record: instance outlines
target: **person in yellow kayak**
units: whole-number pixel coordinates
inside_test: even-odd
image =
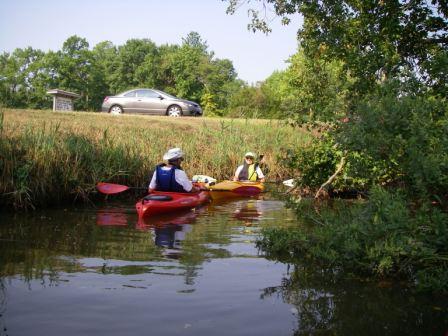
[[[168,162],[157,165],[149,185],[148,190],[150,193],[155,190],[159,191],[178,192],[197,192],[199,189],[195,187],[182,169],[181,164],[184,159],[184,152],[179,148],[171,148],[163,155],[163,160]]]
[[[265,181],[265,177],[263,173],[260,168],[258,163],[255,163],[255,154],[252,152],[247,152],[244,157],[244,161],[243,165],[241,165],[236,169],[235,174],[233,178],[234,181],[244,181],[263,182]]]

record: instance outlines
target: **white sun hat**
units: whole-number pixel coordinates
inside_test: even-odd
[[[174,160],[185,157],[184,156],[184,152],[179,148],[174,148],[170,149],[164,154],[163,159],[164,160]]]
[[[255,154],[252,152],[248,152],[243,156],[246,157],[250,157],[255,158]]]

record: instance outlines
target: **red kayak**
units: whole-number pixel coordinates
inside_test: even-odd
[[[139,217],[148,216],[146,215],[164,213],[194,208],[209,201],[210,197],[208,191],[202,191],[195,193],[185,193],[169,192],[155,191],[136,202],[136,209]]]

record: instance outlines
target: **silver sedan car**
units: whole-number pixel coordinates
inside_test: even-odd
[[[159,90],[151,89],[134,89],[119,94],[115,96],[111,96],[105,97],[102,106],[102,112],[114,114],[131,113],[159,115],[166,115],[174,117],[185,116],[202,116],[202,110],[200,105],[194,102],[178,98]]]

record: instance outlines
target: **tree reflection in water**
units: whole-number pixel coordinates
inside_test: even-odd
[[[273,295],[278,297],[295,307],[291,310],[297,318],[297,327],[293,335],[307,335],[311,334],[326,335],[444,335],[448,330],[448,317],[445,313],[448,308],[448,302],[441,297],[433,298],[415,293],[404,287],[385,282],[375,283],[369,283],[361,279],[348,279],[343,273],[336,270],[324,270],[314,266],[293,265],[293,271],[288,274],[290,278],[284,278],[280,286],[265,288],[261,295],[262,300]],[[348,281],[352,286],[346,286]]]

